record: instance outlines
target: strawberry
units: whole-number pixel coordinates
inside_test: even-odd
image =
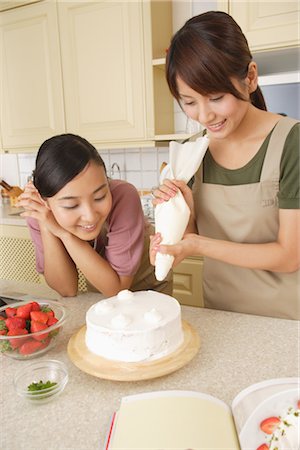
[[[269,434],[273,434],[274,431],[278,426],[280,422],[280,419],[277,417],[271,417],[267,418],[260,423],[260,428],[264,433]]]
[[[47,324],[49,327],[53,325],[58,322],[58,319],[54,317],[49,317]]]
[[[55,318],[55,316],[54,311],[50,309],[51,310],[46,311],[47,314],[49,318]]]
[[[49,317],[48,317],[47,313],[40,311],[31,311],[30,313],[30,317],[32,321],[35,321],[46,324],[48,320]]]
[[[256,450],[269,450],[269,446],[267,444],[263,444],[259,446]]]
[[[1,314],[0,316],[0,320],[5,320],[5,319]]]
[[[43,344],[41,342],[34,340],[28,340],[27,342],[23,343],[21,347],[19,347],[19,353],[23,355],[28,355],[33,353],[38,350],[42,348]]]
[[[4,330],[0,330],[0,335],[6,335],[7,334],[7,330],[3,329]]]
[[[44,330],[48,328],[48,325],[34,320],[32,320],[31,322],[31,326],[30,330],[32,334],[33,333]],[[31,336],[35,339],[39,341],[41,341],[47,338],[49,334],[50,333],[43,333],[43,334],[35,336]]]
[[[11,317],[10,317],[5,320],[5,323],[8,329],[10,330],[14,328],[25,328],[26,326],[26,320],[23,318],[15,316]]]
[[[30,318],[30,314],[32,307],[32,306],[29,302],[28,304],[19,306],[17,309],[16,313],[17,317],[21,317],[25,319],[29,319]]]
[[[39,304],[37,302],[33,301],[34,302],[30,302],[31,306],[31,310],[34,311],[40,311],[40,309],[41,309]]]
[[[19,347],[25,342],[26,342],[28,338],[26,337],[22,339],[21,338],[15,339],[9,339],[10,344],[12,349],[15,349]],[[17,336],[24,335],[28,334],[28,331],[26,329],[16,328],[9,331],[8,330],[7,336]]]
[[[7,318],[12,317],[15,315],[16,315],[17,308],[16,310],[16,308],[8,307],[5,310],[5,311]]]

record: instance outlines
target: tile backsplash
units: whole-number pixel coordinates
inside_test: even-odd
[[[154,186],[158,184],[159,176],[159,172],[162,162],[168,162],[169,154],[168,147],[156,147],[154,148],[129,148],[109,150],[101,150],[100,153],[105,163],[108,175],[112,178],[120,178],[133,184],[137,189],[144,190],[149,190]],[[1,154],[0,159],[1,175],[9,184],[18,185],[23,188],[34,170],[36,154]]]

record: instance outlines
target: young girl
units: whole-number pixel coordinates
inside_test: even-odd
[[[156,234],[152,239],[150,257],[153,264],[157,251],[175,256],[174,266],[189,255],[204,255],[204,277],[203,288],[206,307],[295,319],[300,319],[299,270],[300,265],[299,158],[299,125],[297,121],[267,111],[258,83],[257,67],[251,56],[246,39],[237,23],[228,14],[221,12],[207,12],[191,19],[174,35],[167,56],[166,71],[169,88],[187,116],[201,123],[207,130],[210,140],[209,148],[196,175],[192,191],[182,182],[170,179],[154,191],[154,204],[167,200],[181,190],[191,210],[190,222],[182,241],[172,246],[160,245],[161,237]]]
[[[152,226],[145,221],[138,193],[134,186],[124,181],[107,179],[104,162],[94,147],[83,138],[70,134],[64,134],[47,139],[41,146],[37,155],[33,183],[29,183],[20,198],[19,205],[26,209],[22,215],[26,217],[35,248],[37,270],[44,274],[47,284],[63,296],[73,296],[77,294],[78,284],[78,267],[84,275],[90,288],[101,292],[106,296],[113,296],[123,289],[139,290],[150,289],[171,293],[172,289],[171,277],[163,283],[158,283],[155,279],[154,272],[149,260],[149,235]]]

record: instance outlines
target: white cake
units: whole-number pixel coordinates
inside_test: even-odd
[[[122,290],[117,296],[95,303],[86,313],[86,333],[85,340],[87,348],[96,355],[112,360],[128,362],[133,362],[158,359],[175,351],[183,342],[183,334],[181,320],[181,309],[177,300],[170,296],[154,291],[144,291],[132,292],[128,290]]]

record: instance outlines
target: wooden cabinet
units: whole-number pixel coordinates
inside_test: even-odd
[[[176,267],[175,267],[173,272],[174,276],[173,283],[173,296],[183,305],[203,307],[204,306],[202,288],[202,282],[203,260],[201,257],[188,257],[183,261]]]
[[[299,47],[300,43],[299,26],[299,17],[300,5],[298,1],[271,1],[261,0],[242,2],[238,0],[229,0],[228,5],[228,11],[234,18],[241,27],[247,39],[252,52]]]
[[[34,4],[3,12],[0,16],[1,24],[1,101],[1,129],[3,150],[6,150],[36,148],[47,138],[52,135],[61,133],[65,131],[62,80],[58,34],[58,28],[55,3],[41,2]]]
[[[21,6],[41,1],[42,0],[15,0],[1,0],[0,3],[0,11],[4,11],[7,10]]]
[[[43,140],[53,135],[65,132],[80,134],[100,148],[153,145],[156,135],[173,133],[173,100],[168,90],[163,69],[154,62],[165,55],[172,33],[172,5],[170,1],[141,0],[136,2],[105,0],[89,2],[80,1],[66,2],[47,0],[1,13],[1,121],[3,149],[9,151],[36,150]]]
[[[28,229],[22,226],[6,225],[0,225],[0,232],[1,255],[0,262],[0,279],[12,280],[29,282],[39,284],[43,284],[44,280],[42,276],[37,273],[35,267],[35,258],[34,247],[31,241]]]
[[[0,279],[11,280],[40,284],[46,284],[44,277],[36,271],[35,256],[35,252],[28,228],[26,226],[10,225],[0,225],[0,246],[1,250],[0,265]],[[79,270],[78,290],[82,292],[86,291],[87,289],[85,278]]]

